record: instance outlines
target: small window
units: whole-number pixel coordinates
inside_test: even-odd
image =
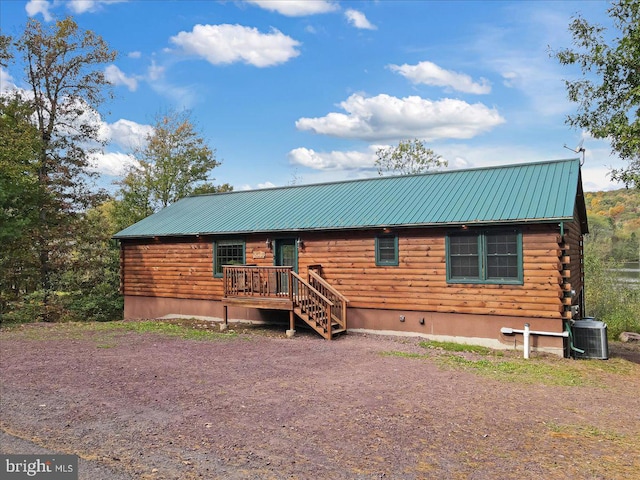
[[[511,234],[489,234],[485,236],[486,240],[487,274],[487,279],[520,278],[518,273],[519,267],[518,238],[517,234],[513,233]]]
[[[214,242],[214,277],[223,277],[223,266],[228,265],[241,265],[245,264],[245,243],[242,241],[221,241],[217,242]]]
[[[447,282],[452,283],[522,283],[523,279],[522,252],[522,240],[520,232],[503,232],[480,231],[469,233],[447,235]]]
[[[386,236],[382,236],[376,237],[376,243],[375,247],[376,251],[376,266],[396,266],[399,264],[398,257],[398,236],[388,235]]]
[[[450,236],[449,241],[449,254],[450,276],[453,278],[478,278],[480,269],[480,261],[478,242],[478,236],[464,236]]]

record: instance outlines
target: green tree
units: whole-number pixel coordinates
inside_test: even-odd
[[[215,186],[210,175],[211,171],[221,163],[216,160],[215,153],[206,143],[192,121],[189,112],[169,112],[158,117],[152,133],[148,136],[145,147],[134,153],[137,161],[119,183],[118,200],[115,211],[116,223],[123,228],[142,219],[151,214],[188,195],[233,190],[229,184]]]
[[[35,158],[39,149],[39,138],[37,130],[29,121],[33,108],[18,96],[0,96],[0,317],[8,308],[9,302],[15,301],[21,294],[38,288],[38,272],[37,251],[34,251],[32,239],[37,230],[38,214],[37,204],[39,196]]]
[[[10,36],[0,35],[0,67],[8,67],[9,61],[13,58],[10,50],[12,40]]]
[[[396,147],[379,148],[376,153],[377,159],[375,163],[380,176],[387,174],[395,174],[406,175],[422,173],[427,171],[432,168],[438,168],[447,166],[449,164],[431,149],[425,147],[424,143],[418,139],[411,140],[401,140]]]
[[[108,201],[84,212],[76,230],[76,241],[68,261],[68,268],[63,271],[56,283],[65,294],[62,300],[65,315],[72,320],[85,320],[106,321],[122,318],[123,306],[123,298],[120,294],[119,256],[120,252],[116,242],[110,238],[115,232],[111,214],[112,202]]]
[[[70,17],[46,27],[33,19],[29,20],[24,32],[14,45],[25,69],[28,90],[22,94],[22,99],[29,108],[29,121],[33,123],[38,138],[30,155],[28,168],[22,172],[37,192],[32,196],[21,197],[26,207],[35,209],[37,219],[30,236],[38,271],[38,284],[42,294],[42,310],[39,316],[46,321],[55,319],[51,306],[56,288],[54,281],[60,278],[69,261],[74,246],[77,242],[77,227],[83,220],[83,212],[102,198],[101,194],[92,190],[91,179],[95,174],[89,170],[91,155],[101,148],[98,132],[99,125],[97,110],[104,100],[109,85],[104,76],[104,64],[114,61],[115,55],[101,38],[90,31],[82,31]],[[26,158],[17,157],[12,166],[20,168],[19,162],[25,162]],[[2,60],[10,60],[13,56],[2,54]],[[10,45],[2,39],[6,54]]]
[[[613,22],[618,34],[609,45],[605,39],[606,27],[590,23],[578,14],[568,27],[573,37],[573,47],[563,49],[552,54],[561,64],[578,66],[583,74],[579,80],[565,80],[569,99],[577,104],[577,112],[566,119],[570,126],[588,130],[596,138],[610,138],[612,150],[629,163],[627,168],[612,170],[612,177],[640,189],[640,68],[640,0],[614,0],[607,12]]]

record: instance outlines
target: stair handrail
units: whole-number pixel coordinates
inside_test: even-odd
[[[308,272],[309,279],[309,283],[317,282],[333,296],[340,303],[332,311],[334,314],[334,318],[341,327],[346,330],[347,328],[347,305],[349,301],[344,295],[337,290],[316,272],[310,269]],[[337,315],[335,314],[338,309]]]
[[[291,275],[297,279],[299,281],[306,287],[310,289],[313,293],[319,296],[323,301],[332,306],[334,306],[334,303],[328,298],[324,295],[318,290],[305,280],[298,274],[292,270],[290,271]]]
[[[346,297],[317,273],[313,270],[309,270],[308,273],[309,277],[319,282],[319,283],[342,301],[346,303],[350,302]]]
[[[290,271],[292,287],[295,282],[298,285],[295,290],[299,293],[296,295],[292,295],[293,304],[299,307],[301,312],[309,316],[309,320],[315,321],[316,325],[310,324],[316,331],[320,327],[326,333],[325,337],[330,340],[332,337],[332,312],[333,302],[301,277],[295,271]],[[323,316],[318,317],[317,312],[309,308],[309,304],[320,307],[325,313]],[[313,295],[308,295],[306,291],[301,295],[299,291],[300,286]],[[291,288],[291,293],[295,289]]]

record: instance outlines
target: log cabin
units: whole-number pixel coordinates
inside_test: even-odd
[[[579,159],[565,160],[304,185],[186,197],[116,234],[121,253],[121,284],[125,318],[156,318],[169,315],[208,317],[221,321],[287,321],[291,335],[297,326],[309,326],[328,339],[347,330],[391,334],[420,335],[430,339],[482,345],[494,348],[514,348],[522,344],[522,336],[501,334],[501,328],[522,329],[526,323],[535,331],[560,333],[584,310],[583,237],[588,230]],[[567,355],[566,337],[541,335],[531,337],[531,349]]]

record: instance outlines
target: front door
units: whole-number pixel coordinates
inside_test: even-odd
[[[295,239],[277,239],[275,242],[275,251],[274,260],[276,266],[287,266],[292,267],[293,271],[297,272],[298,269],[296,241]],[[278,284],[279,284],[278,293],[288,293],[289,289],[289,275],[281,272]]]

